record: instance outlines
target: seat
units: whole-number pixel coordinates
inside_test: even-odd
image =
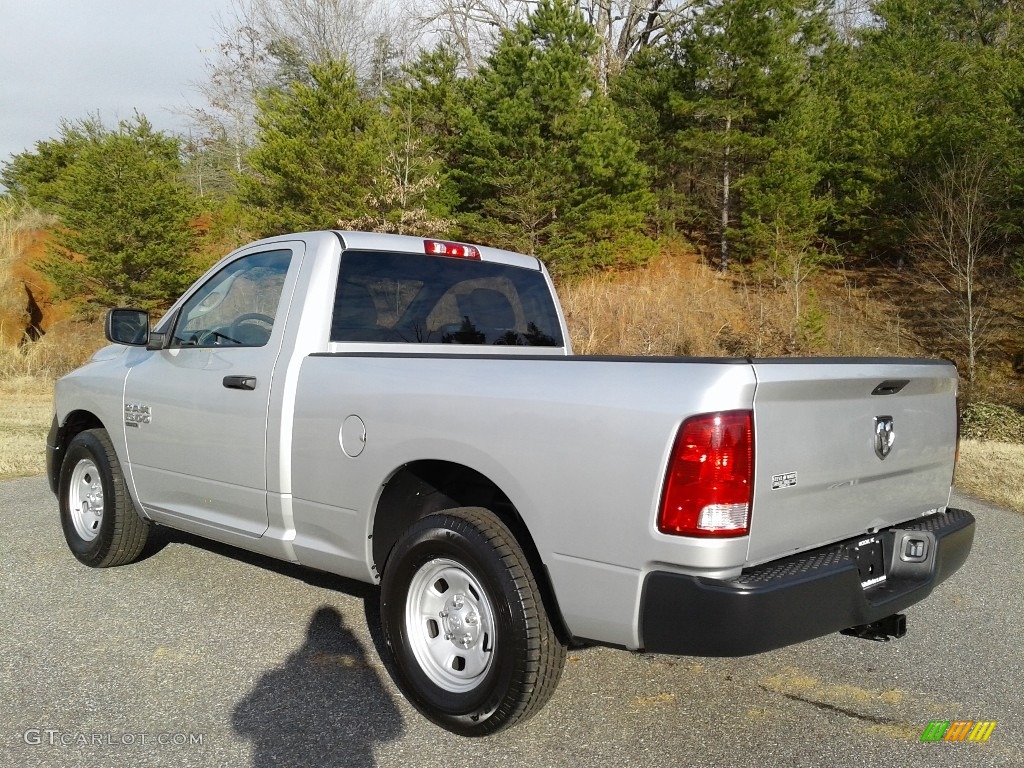
[[[502,292],[492,289],[479,288],[457,297],[460,315],[468,320],[476,330],[484,332],[488,338],[500,336],[507,331],[515,329],[516,323],[515,312],[510,301]]]
[[[380,339],[382,330],[378,324],[378,312],[369,289],[362,285],[350,282],[343,282],[336,294],[331,329],[330,341],[374,341]]]

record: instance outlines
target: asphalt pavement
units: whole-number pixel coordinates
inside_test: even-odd
[[[86,569],[70,555],[62,538],[55,502],[42,477],[0,482],[0,766],[110,767],[421,766],[456,768],[515,766],[667,766],[1024,766],[1024,516],[960,496],[954,500],[979,519],[974,550],[965,567],[923,603],[908,609],[908,635],[884,644],[835,635],[754,657],[715,659],[634,654],[603,647],[572,651],[558,690],[545,710],[527,723],[487,739],[462,739],[430,724],[402,698],[381,663],[376,647],[376,589],[177,534],[140,563],[107,570]],[[930,721],[994,721],[996,726],[986,742],[921,742]]]

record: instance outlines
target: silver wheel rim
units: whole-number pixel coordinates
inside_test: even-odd
[[[75,466],[71,475],[68,493],[68,502],[71,520],[78,536],[85,541],[93,541],[99,533],[104,511],[104,498],[100,474],[94,462],[89,459],[82,459]]]
[[[494,628],[494,613],[489,599],[479,580],[461,564],[449,559],[434,559],[421,566],[411,580],[405,611],[406,632],[414,655],[421,669],[434,684],[449,692],[460,693],[474,689],[488,672],[493,661],[496,638]]]

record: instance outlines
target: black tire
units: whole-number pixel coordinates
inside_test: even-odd
[[[60,471],[58,492],[62,529],[69,548],[76,558],[85,565],[98,568],[128,564],[138,559],[146,544],[152,524],[139,516],[129,494],[115,450],[106,429],[93,429],[79,433],[69,443]]]
[[[397,543],[385,566],[381,588],[381,621],[389,667],[402,692],[417,709],[436,724],[465,737],[492,734],[528,718],[540,710],[553,694],[564,666],[565,650],[551,625],[529,563],[513,534],[491,511],[481,508],[458,508],[430,515],[415,522]],[[436,620],[428,607],[442,606]]]

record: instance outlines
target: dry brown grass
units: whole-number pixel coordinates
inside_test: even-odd
[[[706,356],[729,354],[738,325],[745,325],[739,303],[732,294],[731,281],[690,256],[673,256],[660,258],[650,268],[618,275],[598,275],[562,286],[559,291],[569,327],[574,350],[578,354],[665,355]]]
[[[0,379],[0,479],[41,474],[45,469],[45,440],[52,416],[53,380],[29,377]]]
[[[877,289],[858,285],[841,270],[824,271],[803,289],[801,303],[803,318],[796,320],[791,288],[765,274],[742,276],[721,273],[707,265],[693,250],[680,243],[664,244],[661,255],[647,268],[620,274],[602,274],[558,286],[576,354],[722,356],[846,355],[850,356],[921,355],[921,349],[907,333],[897,303]]]
[[[104,343],[100,329],[94,324],[66,321],[55,327],[40,340],[19,345],[0,344],[0,479],[39,474],[45,470],[45,439],[52,416],[53,383],[55,379],[85,362],[92,353]]]
[[[1020,483],[1024,475],[1024,445],[972,440],[963,440],[961,444],[960,461],[956,475],[956,485],[964,491],[1006,507],[1024,512],[1024,486]]]
[[[102,327],[96,323],[72,320],[66,320],[56,325],[38,341],[15,344],[5,344],[0,336],[0,381],[11,379],[28,378],[51,381],[80,366],[98,349],[106,343],[102,334]]]

